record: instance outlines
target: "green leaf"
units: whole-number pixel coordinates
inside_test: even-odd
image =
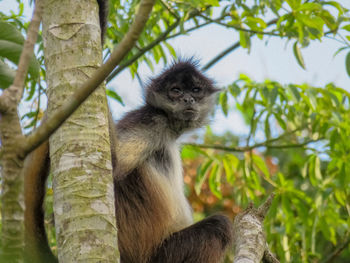
[[[241,89],[236,83],[232,83],[234,84],[228,86],[228,89],[232,96],[236,98],[236,97],[240,95],[241,91]]]
[[[186,145],[182,147],[181,154],[181,158],[184,159],[188,159],[192,160],[197,158],[199,155],[199,154],[194,147]]]
[[[307,88],[306,91],[306,93],[308,97],[313,109],[316,109],[317,107],[317,91],[315,89],[311,88]]]
[[[270,174],[265,162],[259,155],[253,154],[252,158],[254,165],[256,165],[261,172],[263,172],[265,176],[270,177]]]
[[[349,25],[343,26],[342,29],[343,29],[350,32],[350,23]]]
[[[197,195],[199,195],[201,191],[202,186],[205,181],[207,176],[207,172],[208,168],[212,165],[213,161],[214,160],[208,160],[205,164],[200,166],[198,169],[198,171],[195,182],[195,186],[194,188]]]
[[[286,0],[286,1],[291,8],[294,9],[296,8],[296,5],[294,0]]]
[[[319,225],[322,232],[322,233],[326,239],[331,241],[334,245],[337,243],[335,236],[335,231],[333,227],[327,222],[325,217],[323,216],[319,218]]]
[[[125,105],[121,97],[114,91],[110,89],[106,89],[106,92],[107,96],[108,96],[118,101],[121,105],[125,106]]]
[[[299,92],[296,86],[295,86],[291,84],[289,86],[288,84],[288,89],[291,91],[292,97],[295,102],[299,102],[301,97]]]
[[[338,9],[339,15],[342,15],[343,14],[345,10],[344,9],[338,2],[334,1],[329,1],[325,2],[321,1],[321,4],[324,5],[331,5],[337,9]]]
[[[36,90],[36,82],[31,82],[30,88],[28,94],[27,98],[24,100],[29,101],[33,98],[33,97]]]
[[[248,33],[243,31],[240,31],[239,34],[240,40],[240,44],[243,48],[247,48],[249,51],[250,47],[250,38]]]
[[[268,113],[265,119],[264,124],[264,128],[266,139],[270,139],[271,137],[271,131],[270,126],[269,119],[271,115],[272,114]]]
[[[22,45],[12,42],[5,40],[0,40],[0,57],[4,57],[16,64],[18,64],[19,60],[22,50]],[[31,75],[33,78],[37,78],[39,76],[39,72],[40,66],[38,62],[34,56],[33,55],[30,61],[28,70]]]
[[[323,7],[319,4],[315,3],[305,3],[301,5],[297,8],[296,12],[297,11],[310,11],[321,10],[322,8]]]
[[[224,115],[227,116],[228,112],[228,102],[227,104],[228,99],[227,95],[227,91],[225,91],[220,93],[219,102],[223,111]]]
[[[304,69],[306,69],[305,67],[304,60],[301,53],[297,43],[296,41],[293,46],[293,51],[294,55],[297,60],[298,64]]]
[[[320,166],[320,160],[318,156],[314,155],[312,155],[309,160],[309,175],[310,181],[313,186],[317,186],[322,179],[321,171]]]
[[[319,15],[323,20],[326,23],[327,27],[333,31],[336,31],[338,27],[338,24],[335,19],[332,15],[331,13],[326,10],[323,9]]]
[[[285,122],[279,114],[280,113],[273,113],[276,119],[280,126],[283,130],[286,130],[286,126],[287,127]]]
[[[215,6],[219,6],[219,1],[217,0],[205,0],[201,1],[204,6],[206,5]]]
[[[311,17],[307,15],[302,14],[298,14],[297,19],[301,21],[302,21],[303,24],[311,28],[317,29],[318,30],[322,32],[323,24],[324,26],[324,21],[319,17]]]
[[[346,204],[346,193],[343,191],[339,189],[334,189],[334,193],[337,200],[342,206],[345,206]]]
[[[0,89],[5,89],[9,87],[13,82],[15,75],[15,70],[11,69],[8,65],[1,60],[0,61]]]
[[[234,172],[237,170],[239,163],[239,159],[235,156],[231,154],[226,154],[223,159],[223,164],[226,176],[227,181],[231,184],[233,185],[235,180],[235,176]]]
[[[222,194],[220,190],[221,183],[220,180],[221,176],[219,172],[218,171],[219,166],[217,163],[213,165],[212,168],[210,172],[208,183],[209,183],[209,187],[211,191],[216,197],[220,199],[222,198]]]
[[[349,77],[350,77],[350,52],[349,52],[346,57],[345,66],[346,64],[346,70]]]
[[[175,49],[174,50],[173,46],[166,42],[164,42],[164,43],[168,50],[171,55],[175,58],[177,57]]]
[[[0,21],[0,40],[6,40],[11,42],[16,43],[20,45],[23,45],[24,41],[24,38],[20,32],[16,27],[11,24],[6,22]]]
[[[278,89],[279,88],[276,87],[272,88],[272,89],[269,94],[269,103],[270,105],[274,105],[277,98],[278,93]]]
[[[343,48],[339,48],[334,54],[333,57],[337,56],[338,54],[344,50],[348,49],[350,47],[341,47]]]

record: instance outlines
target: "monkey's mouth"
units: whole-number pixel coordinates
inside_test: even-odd
[[[195,114],[197,111],[191,108],[187,108],[189,109],[185,109],[184,112],[186,114]]]
[[[198,115],[198,111],[192,108],[186,108],[188,109],[184,109],[182,115],[183,115],[183,119],[186,120],[194,120],[196,119]]]

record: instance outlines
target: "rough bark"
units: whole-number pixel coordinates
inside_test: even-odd
[[[234,263],[258,263],[262,261],[272,263],[280,263],[273,255],[270,251],[267,245],[263,227],[263,221],[273,199],[273,195],[271,195],[266,202],[261,205],[257,210],[251,205],[244,211],[236,216],[234,222]]]
[[[13,84],[7,89],[3,93],[0,97],[0,126],[1,148],[0,158],[1,160],[1,213],[2,226],[1,241],[2,248],[0,257],[2,262],[23,262],[24,242],[24,203],[23,184],[24,180],[22,170],[24,160],[20,157],[24,139],[17,110],[18,105],[22,97],[25,80],[27,73],[29,62],[33,54],[33,48],[35,44],[41,19],[41,0],[38,0],[34,9],[33,16],[27,32],[27,37],[21,55]]]
[[[55,133],[50,138],[51,170],[53,174],[54,208],[58,253],[59,262],[115,262],[118,256],[117,243],[117,232],[114,213],[114,200],[108,128],[108,114],[106,96],[102,84]],[[53,1],[45,0],[43,22],[44,50],[48,88],[48,115],[52,114],[79,87],[84,83],[101,64],[102,55],[97,0]]]
[[[21,175],[21,170],[23,166],[23,160],[18,158],[17,143],[23,138],[17,111],[17,107],[11,107],[5,114],[1,115],[0,127],[1,139],[3,154],[1,160],[1,187],[1,209],[2,231],[1,235],[2,247],[1,259],[5,262],[23,262],[24,238],[24,206],[23,183],[23,178]]]

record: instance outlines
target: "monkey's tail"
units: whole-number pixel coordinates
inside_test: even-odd
[[[57,258],[55,257],[50,248],[47,237],[44,224],[44,213],[43,206],[46,189],[46,183],[49,173],[49,167],[50,163],[49,156],[49,143],[46,141],[31,153],[26,159],[24,166],[24,185],[25,207],[25,262],[52,263],[58,262]]]

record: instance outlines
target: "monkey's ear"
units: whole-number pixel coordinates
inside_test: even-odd
[[[152,89],[148,89],[146,93],[146,103],[157,108],[161,108],[162,105],[160,105],[164,100],[164,98],[161,93],[158,92]]]
[[[210,89],[209,88],[209,92],[212,94],[217,93],[222,91],[222,89],[221,88],[213,87]]]

